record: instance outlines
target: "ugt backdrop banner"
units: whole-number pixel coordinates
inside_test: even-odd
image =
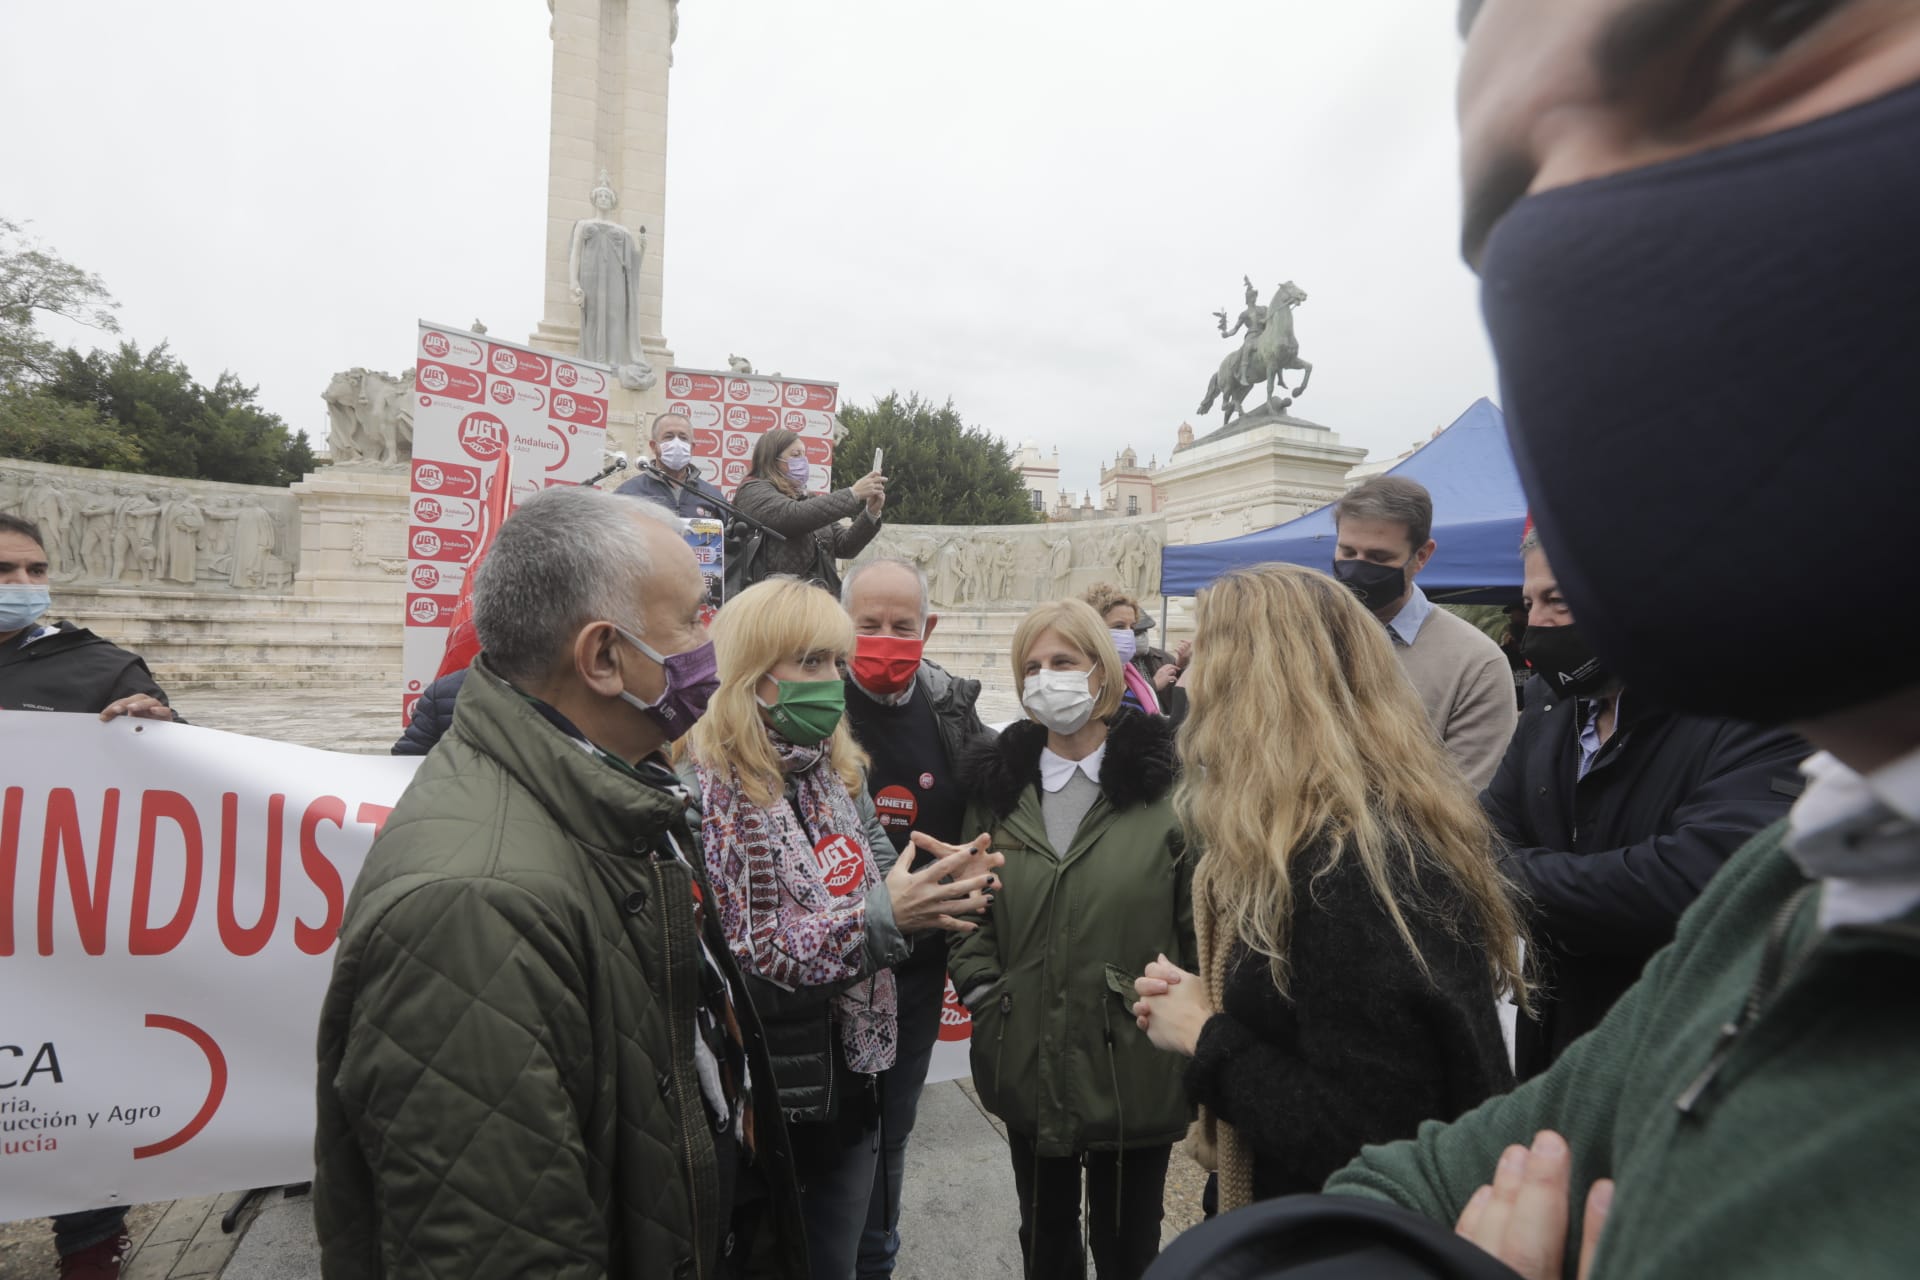
[[[686,415],[693,426],[693,465],[730,500],[747,474],[754,445],[767,430],[780,426],[803,436],[811,469],[809,489],[814,492],[830,491],[839,391],[836,383],[733,374],[671,367],[664,378],[669,410]]]
[[[579,484],[599,471],[604,453],[612,373],[606,366],[566,358],[456,328],[422,321],[418,329],[408,542],[408,580],[403,651],[403,723],[437,669],[466,573],[485,531],[485,497],[503,454],[511,457],[512,491],[507,511],[530,494],[552,486]]]
[[[170,723],[0,710],[0,966],[0,1220],[304,1181],[312,1175],[316,1026],[345,902],[374,836],[418,767],[419,759],[345,755]]]

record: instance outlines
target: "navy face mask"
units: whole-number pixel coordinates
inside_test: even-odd
[[[1537,527],[1559,582],[1596,654],[1623,683],[1679,708],[1775,723],[1841,710],[1920,681],[1912,655],[1920,617],[1920,563],[1905,546],[1920,452],[1920,89],[1915,86],[1783,133],[1521,199],[1493,230],[1482,261],[1483,307],[1498,360],[1509,437]]]

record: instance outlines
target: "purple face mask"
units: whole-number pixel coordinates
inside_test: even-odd
[[[804,454],[787,459],[784,465],[787,477],[794,486],[802,490],[806,490],[810,477],[810,464]]]
[[[615,629],[621,637],[664,669],[665,688],[659,698],[650,705],[624,689],[621,698],[646,713],[666,734],[669,742],[681,738],[705,712],[710,698],[718,686],[716,657],[713,644],[710,640],[690,650],[672,655],[661,655],[637,637],[620,628]]]

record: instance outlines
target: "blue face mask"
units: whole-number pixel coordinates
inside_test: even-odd
[[[44,615],[50,608],[50,590],[45,584],[19,583],[0,584],[0,633],[9,633],[23,630]]]

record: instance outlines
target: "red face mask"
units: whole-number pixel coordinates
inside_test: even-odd
[[[920,638],[907,638],[865,634],[857,636],[854,654],[850,666],[855,679],[866,691],[885,696],[892,696],[906,689],[914,678],[922,658],[923,642]]]

